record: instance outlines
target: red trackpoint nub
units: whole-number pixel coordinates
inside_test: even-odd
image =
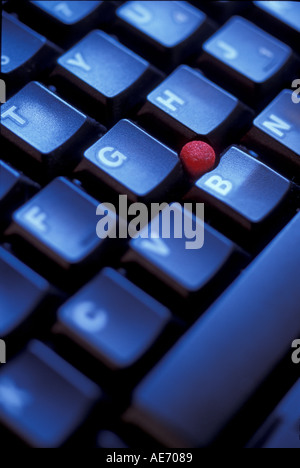
[[[213,169],[215,162],[216,158],[215,153],[212,147],[208,144],[204,142],[200,141],[193,141],[186,144],[182,149],[180,155],[181,160],[183,165],[185,169],[192,178],[198,178],[205,173]]]

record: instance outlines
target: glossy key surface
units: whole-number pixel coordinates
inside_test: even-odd
[[[300,129],[299,104],[294,100],[297,96],[293,96],[293,91],[289,90],[283,90],[256,118],[245,140],[251,146],[265,155],[266,154],[271,162],[278,160],[282,162],[284,168],[286,164],[290,164],[294,169],[294,175],[299,171],[300,163]]]
[[[137,389],[133,401],[133,407],[127,417],[148,431],[161,442],[172,447],[196,447],[209,445],[224,427],[244,404],[289,350],[293,340],[299,336],[299,308],[300,292],[298,279],[300,271],[300,214],[298,214],[283,231],[232,285],[178,343],[141,384]]]
[[[116,12],[120,24],[124,33],[124,37],[130,36],[129,44],[134,50],[138,48],[142,55],[146,54],[150,61],[156,63],[164,68],[168,65],[176,66],[188,56],[195,52],[200,50],[202,40],[205,38],[209,30],[206,22],[207,18],[205,14],[187,2],[181,1],[149,1],[145,2],[137,1],[129,1],[120,6]]]
[[[58,178],[52,182],[16,212],[13,218],[13,223],[9,230],[9,234],[17,234],[32,245],[36,249],[65,269],[85,261],[94,253],[98,252],[104,246],[106,239],[97,238],[96,229],[97,222],[96,209],[99,203],[69,181],[63,178]]]
[[[162,138],[167,138],[175,144],[182,144],[194,139],[204,139],[217,148],[222,146],[228,140],[233,129],[237,133],[242,126],[248,116],[247,112],[235,97],[223,90],[198,71],[185,65],[179,67],[165,80],[148,95],[146,103],[139,114],[143,122],[155,129]]]
[[[202,223],[194,218],[188,210],[184,212],[181,206],[174,204],[171,211],[169,207],[163,211],[171,213],[170,222],[170,231],[166,230],[163,237],[164,224],[162,220],[162,215],[157,216],[145,230],[149,233],[147,238],[140,237],[136,239],[132,239],[130,244],[131,250],[125,257],[124,261],[132,263],[132,268],[136,265],[154,275],[184,297],[201,290],[213,279],[226,264],[235,251],[235,245],[208,225],[204,227]],[[193,232],[188,232],[187,226],[192,227]],[[186,228],[182,228],[186,222]]]
[[[78,157],[78,150],[83,144],[82,137],[90,135],[90,130],[87,117],[38,82],[31,82],[1,106],[1,131],[3,137],[36,160],[48,168],[60,163],[63,156],[65,157],[65,161],[69,161],[72,155],[71,162],[74,163]],[[69,151],[73,151],[71,156]]]
[[[126,120],[121,120],[107,133],[89,149],[85,153],[82,161],[76,171],[91,176],[101,183],[106,184],[118,193],[127,194],[131,201],[136,201],[140,199],[157,199],[167,193],[171,186],[179,180],[181,175],[180,162],[177,154],[130,121]]]
[[[114,270],[106,268],[91,282],[87,285],[60,309],[58,316],[66,334],[89,350],[93,354],[113,369],[125,368],[137,362],[155,342],[169,321],[170,315],[169,311]]]
[[[253,105],[255,101],[260,103],[265,100],[270,93],[280,89],[282,81],[287,75],[287,71],[291,64],[292,54],[292,49],[244,18],[236,17],[230,19],[227,23],[203,44],[204,55],[200,58],[200,66],[211,73],[212,79],[216,78],[218,82],[227,84],[233,93],[238,93],[249,105]]]
[[[156,83],[157,79],[153,70],[148,62],[134,53],[114,38],[102,31],[95,30],[89,34],[61,57],[58,61],[58,66],[53,74],[58,86],[63,86],[68,93],[68,84],[74,86],[69,92],[70,98],[82,97],[83,103],[87,97],[91,100],[89,112],[93,114],[98,120],[115,121],[121,117],[147,93]]]
[[[96,402],[102,395],[100,390],[97,386],[60,357],[49,348],[39,341],[31,341],[26,350],[5,366],[1,367],[0,374],[0,421],[33,448],[56,448],[62,445],[83,422]]]
[[[221,158],[219,165],[212,171],[201,177],[196,183],[190,194],[191,197],[209,203],[229,216],[248,229],[255,225],[264,221],[288,195],[291,185],[289,181],[256,159],[250,156],[237,147],[231,147]]]

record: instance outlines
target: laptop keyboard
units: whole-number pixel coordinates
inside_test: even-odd
[[[9,1],[2,2],[1,78],[5,81],[7,98],[1,106],[0,201],[0,338],[6,341],[6,364],[0,364],[0,437],[8,446],[116,448],[185,448],[214,446],[265,447],[299,447],[298,368],[291,360],[293,340],[300,338],[299,293],[300,259],[300,104],[296,99],[292,83],[300,79],[300,2],[104,1]],[[123,221],[109,206],[126,194],[130,203],[175,202],[174,217],[184,202],[205,203],[204,247],[188,250],[183,237],[162,238],[157,226],[158,218],[148,220],[151,231],[158,229],[156,238],[97,238],[97,205],[108,202],[108,231],[121,230]],[[193,140],[204,140],[214,148],[217,158],[215,167],[196,181],[187,176],[178,157],[183,146]],[[184,214],[197,227],[195,213]]]

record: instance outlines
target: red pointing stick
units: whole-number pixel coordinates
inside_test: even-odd
[[[186,144],[182,149],[180,155],[181,160],[185,169],[192,178],[197,179],[203,174],[212,170],[215,164],[216,158],[215,153],[212,147],[208,144],[204,142],[200,141],[193,141]]]

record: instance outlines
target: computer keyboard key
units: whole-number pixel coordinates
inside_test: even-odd
[[[24,202],[38,190],[39,186],[28,179],[8,164],[0,160],[0,225],[4,220],[7,221],[14,210]]]
[[[58,64],[52,76],[54,82],[70,100],[81,102],[85,107],[86,111],[100,121],[114,122],[127,114],[131,107],[142,101],[146,95],[157,83],[160,76],[148,62],[134,53],[118,41],[102,31],[94,30],[58,59]]]
[[[148,95],[146,103],[138,114],[143,124],[154,130],[162,140],[166,140],[173,147],[177,145],[181,147],[191,140],[199,139],[207,141],[217,150],[224,147],[243,130],[251,115],[250,111],[233,96],[219,87],[211,81],[204,77],[202,73],[187,66],[180,66],[166,79]]]
[[[64,178],[58,178],[53,181],[28,202],[14,213],[13,222],[6,232],[10,236],[18,236],[48,258],[64,269],[69,269],[78,265],[82,267],[89,261],[98,259],[99,253],[108,250],[108,239],[100,239],[95,232],[98,219],[96,215],[96,209],[99,203],[85,193],[81,189]],[[109,215],[108,235],[115,227],[116,220],[113,213],[108,211]]]
[[[246,229],[250,229],[264,222],[288,196],[291,186],[289,181],[256,159],[250,156],[237,147],[230,147],[221,158],[219,165],[212,171],[206,174],[199,179],[191,190],[187,197],[192,200],[197,200],[211,205],[219,210],[227,216],[229,216]]]
[[[1,106],[1,132],[3,137],[35,160],[39,162],[45,172],[53,172],[56,166],[70,165],[75,166],[81,156],[80,151],[87,143],[92,134],[92,128],[87,117],[38,82],[31,82]],[[26,157],[22,152],[20,159]]]
[[[19,5],[20,13],[29,24],[36,29],[45,31],[46,36],[50,38],[54,41],[64,46],[69,46],[93,28],[110,20],[113,11],[115,7],[113,2],[109,1],[31,1],[24,5]]]
[[[1,280],[0,285],[0,334],[1,338],[6,338],[19,330],[26,321],[31,319],[35,311],[42,313],[41,307],[45,300],[50,289],[49,284],[40,276],[0,246],[0,276]]]
[[[51,47],[45,38],[25,25],[9,14],[3,12],[2,17],[2,35],[1,58],[1,74],[6,83],[9,96],[14,91],[19,89],[27,82],[34,77],[41,71],[50,70],[52,65],[54,65],[55,59],[58,55],[58,51]]]
[[[121,120],[107,133],[90,148],[85,152],[84,157],[76,170],[76,174],[86,178],[90,177],[108,186],[117,193],[126,194],[131,201],[157,199],[164,196],[173,185],[180,180],[182,173],[178,155],[133,123],[127,120]]]
[[[124,34],[124,41],[128,40],[128,45],[142,55],[147,57],[150,61],[161,68],[172,67],[176,66],[186,58],[201,50],[201,44],[208,35],[213,32],[213,28],[209,25],[206,15],[196,8],[183,1],[149,1],[145,2],[139,1],[129,1],[120,6],[116,12],[119,28]]]
[[[244,142],[272,162],[278,159],[282,164],[283,171],[289,163],[293,169],[293,175],[295,175],[295,170],[300,167],[300,131],[299,104],[293,103],[293,92],[290,90],[283,90],[255,119],[252,127],[244,139]]]
[[[140,237],[131,240],[130,249],[124,256],[123,261],[130,270],[137,272],[139,276],[145,272],[149,273],[181,295],[186,298],[194,293],[199,292],[209,284],[226,265],[236,252],[235,245],[208,225],[203,226],[202,222],[194,217],[188,210],[184,210],[178,203],[166,208],[151,222],[150,226],[145,228]],[[170,233],[163,236],[161,230],[167,221],[162,222],[162,217],[169,214]],[[144,237],[146,231],[152,232],[152,236]],[[194,232],[188,233],[188,226],[192,226]],[[184,229],[180,230],[185,225]]]
[[[58,312],[59,323],[63,332],[84,347],[111,368],[116,370],[129,367],[137,362],[153,345],[166,326],[170,318],[170,314],[168,310],[114,270],[106,268],[94,279],[66,303]]]
[[[204,43],[203,48],[204,52],[199,61],[199,67],[220,84],[228,87],[230,91],[237,95],[250,105],[258,104],[261,106],[271,96],[282,88],[282,82],[289,78],[293,65],[293,53],[291,48],[242,17],[233,17],[220,29]]]
[[[27,444],[35,448],[57,448],[64,444],[70,437],[82,424],[91,411],[93,407],[102,397],[102,392],[96,385],[65,361],[44,344],[38,341],[31,341],[25,351],[0,369],[0,421]]]
[[[299,429],[299,408],[300,386],[300,382],[298,381],[282,400],[249,444],[247,448],[300,448]]]
[[[300,4],[296,1],[254,1],[254,5],[257,7],[254,13],[256,20],[259,20],[262,25],[285,42],[289,44],[295,49],[300,50],[299,38],[300,28]]]
[[[299,337],[300,326],[299,317],[300,291],[299,287],[300,261],[299,239],[300,235],[300,214],[298,214],[272,242],[194,325],[138,387],[133,398],[133,405],[125,419],[133,422],[147,431],[162,443],[174,447],[199,447],[210,445],[225,426],[245,404],[289,350],[293,340]]]

